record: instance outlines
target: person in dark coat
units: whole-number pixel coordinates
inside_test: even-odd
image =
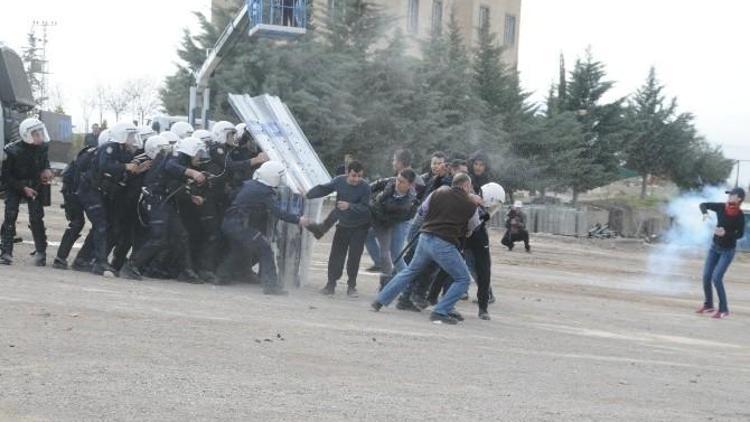
[[[745,191],[741,188],[736,188],[726,192],[729,196],[726,203],[701,203],[699,207],[705,221],[708,217],[708,211],[713,211],[717,217],[717,222],[711,246],[706,259],[703,276],[704,300],[702,307],[698,309],[697,313],[713,313],[713,318],[719,319],[727,317],[729,313],[727,299],[723,281],[724,276],[735,256],[737,240],[744,238],[745,218],[741,205],[745,198]],[[712,282],[719,298],[719,309],[715,310],[713,302]]]

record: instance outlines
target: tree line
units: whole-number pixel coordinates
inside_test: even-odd
[[[420,55],[410,54],[406,36],[398,29],[397,21],[369,0],[336,1],[336,8],[317,21],[311,19],[307,36],[291,42],[257,39],[238,43],[210,81],[214,119],[237,120],[227,101],[227,93],[268,93],[281,97],[290,108],[326,165],[334,169],[348,153],[367,161],[370,173],[387,175],[391,151],[401,147],[412,149],[420,162],[427,162],[430,153],[438,149],[457,156],[481,150],[490,156],[495,176],[510,192],[525,189],[543,193],[547,191],[572,191],[574,203],[580,193],[617,181],[626,170],[637,173],[643,180],[643,196],[650,176],[669,179],[685,190],[722,182],[728,177],[733,163],[697,133],[692,114],[678,111],[676,99],[667,98],[653,68],[642,86],[629,97],[606,101],[615,82],[608,80],[605,66],[588,51],[568,70],[561,56],[559,81],[551,86],[545,104],[534,104],[520,84],[518,72],[502,62],[502,46],[487,27],[480,29],[477,45],[468,45],[452,14],[445,30],[419,43]],[[176,72],[168,77],[159,93],[167,113],[187,115],[188,88],[193,84],[192,72],[204,62],[206,49],[212,47],[231,16],[222,16],[214,26],[203,14],[195,13],[202,29],[195,34],[186,30],[178,54],[181,61]]]

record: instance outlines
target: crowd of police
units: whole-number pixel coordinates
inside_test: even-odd
[[[411,168],[412,154],[407,150],[396,151],[393,158],[393,176],[368,183],[364,178],[364,166],[356,160],[348,160],[337,177],[304,193],[308,199],[336,194],[335,207],[321,224],[280,209],[275,192],[284,179],[285,167],[257,149],[244,124],[217,121],[210,130],[194,130],[188,123],[178,122],[159,134],[150,128],[123,122],[85,137],[85,145],[62,173],[63,204],[68,224],[52,264],[55,269],[83,271],[138,280],[143,277],[176,279],[184,282],[224,284],[252,277],[263,284],[264,294],[287,294],[278,278],[273,249],[266,234],[271,218],[306,227],[318,239],[336,225],[328,265],[328,281],[320,293],[332,295],[346,265],[348,296],[357,296],[356,281],[363,249],[367,249],[380,272],[381,290],[393,294],[392,278],[400,279],[398,309],[420,311],[432,304],[445,311],[434,318],[441,322],[455,321],[453,305],[439,305],[440,297],[466,296],[466,276],[454,273],[456,265],[470,268],[478,288],[479,318],[489,319],[488,304],[494,301],[490,284],[490,243],[486,223],[505,198],[505,191],[489,178],[489,158],[481,154],[451,161],[440,151],[432,155],[430,171],[420,176]],[[2,177],[6,189],[5,218],[2,226],[0,263],[11,266],[19,204],[27,202],[35,248],[33,264],[46,266],[47,242],[43,218],[52,176],[47,155],[48,134],[43,123],[34,118],[23,121],[19,129],[21,139],[6,146]],[[446,246],[460,253],[461,266],[448,257],[427,259],[423,248]],[[71,264],[67,261],[88,220],[91,227]],[[509,221],[509,234],[517,231],[520,210],[514,210]],[[409,267],[413,270],[407,284],[400,277]]]

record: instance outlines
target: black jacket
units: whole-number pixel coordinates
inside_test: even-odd
[[[714,211],[717,216],[717,227],[723,227],[726,233],[723,237],[713,236],[713,242],[716,246],[727,249],[732,249],[736,247],[737,240],[741,239],[744,235],[745,225],[745,218],[742,210],[736,217],[731,217],[725,213],[725,203],[701,203],[699,207],[702,213],[706,214],[708,210]]]
[[[2,165],[2,180],[7,189],[11,189],[16,191],[22,193],[24,187],[29,187],[36,190],[40,190],[41,182],[40,176],[43,171],[50,168],[50,164],[48,158],[48,146],[45,144],[39,146],[26,143],[22,141],[16,141],[5,146],[5,159]]]
[[[395,178],[388,178],[386,179],[380,179],[371,185],[372,192],[375,193],[371,200],[370,208],[374,225],[382,227],[391,227],[401,222],[410,220],[415,214],[419,204],[417,197],[416,192],[412,190],[405,195],[396,197]]]

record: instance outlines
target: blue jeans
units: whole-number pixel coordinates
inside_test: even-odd
[[[399,256],[405,244],[406,237],[410,226],[411,221],[404,221],[394,226],[390,244],[391,256],[392,260]],[[365,245],[368,253],[375,264],[379,265],[381,257],[380,256],[380,248],[373,229],[370,227],[367,237]],[[405,267],[405,264],[402,257],[393,262],[395,270],[399,271]]]
[[[725,274],[735,255],[735,248],[729,249],[722,248],[712,244],[706,259],[703,276],[703,284],[705,300],[704,305],[713,307],[712,286],[712,282],[716,289],[719,300],[719,312],[728,312],[728,307],[723,280]]]
[[[446,315],[454,309],[455,304],[468,290],[471,279],[468,268],[460,252],[456,246],[432,234],[421,233],[414,256],[408,266],[397,274],[385,287],[377,297],[377,301],[384,305],[388,305],[411,283],[434,262],[450,275],[454,282],[438,304],[434,308],[433,312],[439,314]]]

